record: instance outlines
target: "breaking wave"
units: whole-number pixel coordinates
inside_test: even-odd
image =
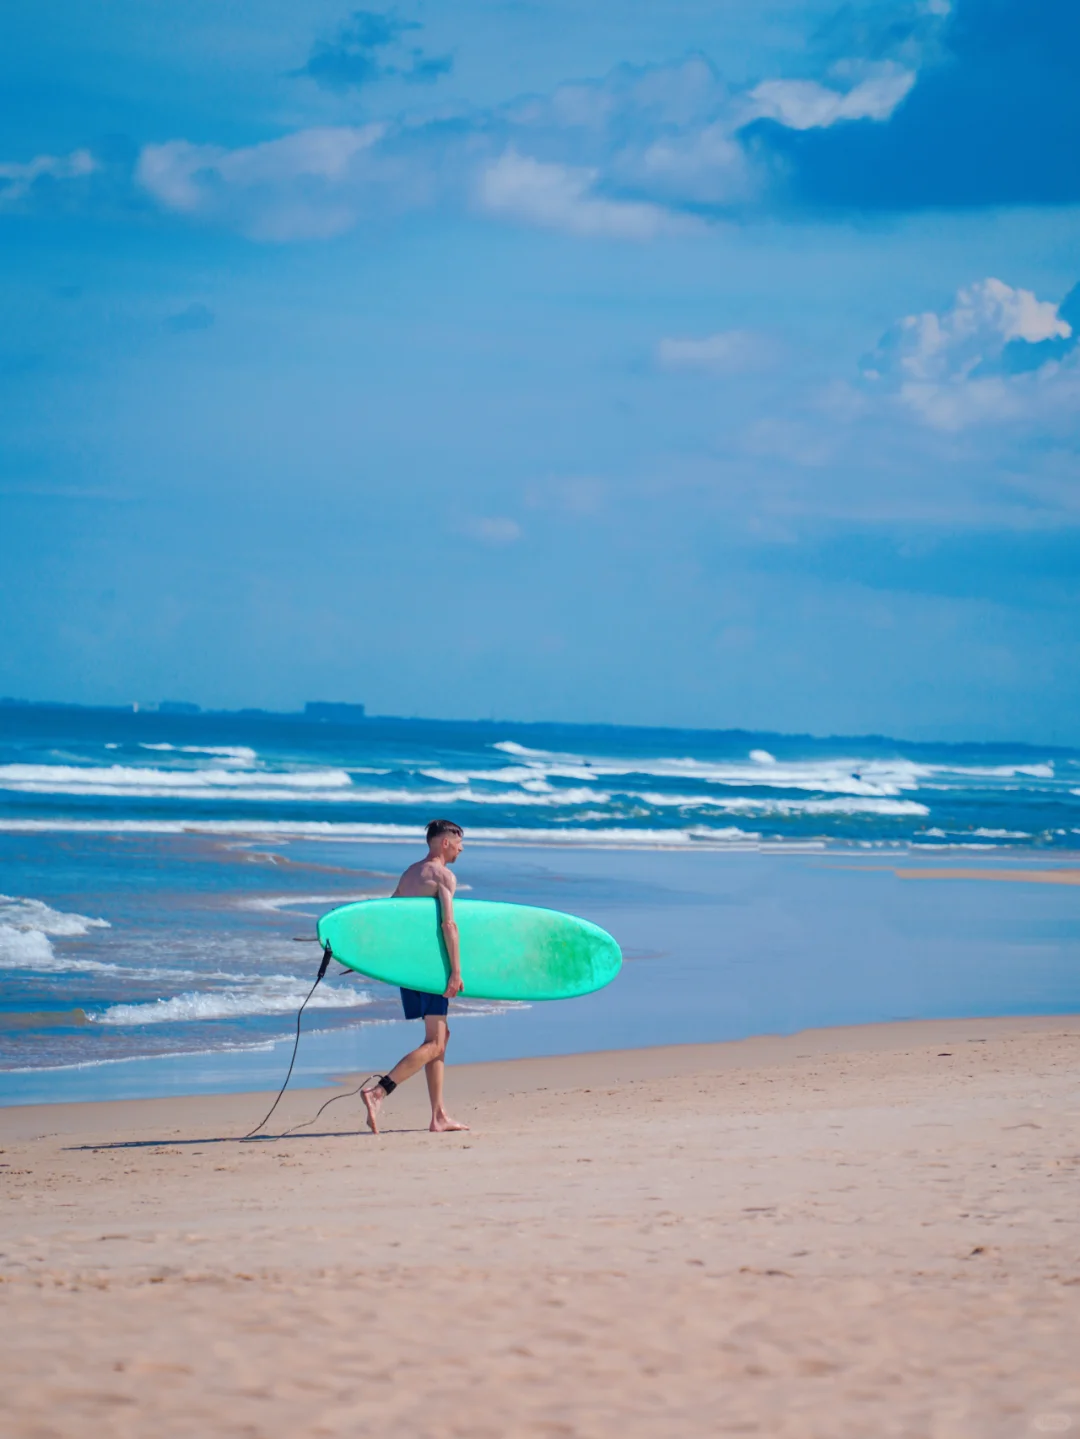
[[[0,895],[0,969],[24,969],[115,972],[116,966],[74,956],[57,956],[51,943],[51,937],[71,938],[85,936],[93,930],[110,928],[107,920],[56,910],[40,900]]]
[[[413,840],[433,814],[453,814],[466,826],[470,842],[635,847],[716,847],[823,843],[920,843],[943,832],[960,843],[1071,845],[1077,821],[1079,754],[1062,748],[1042,754],[1026,748],[911,745],[889,740],[828,741],[777,736],[746,736],[550,727],[551,734],[568,740],[542,749],[476,726],[413,729],[412,722],[387,722],[363,737],[340,738],[321,726],[279,732],[263,718],[257,749],[233,720],[225,731],[207,730],[205,744],[174,741],[159,728],[146,740],[70,741],[62,748],[11,747],[0,756],[0,830],[16,833],[76,832],[301,837],[338,840]]]
[[[288,976],[266,976],[248,985],[209,991],[195,991],[142,1003],[115,1004],[98,1013],[88,1013],[88,1019],[97,1024],[128,1027],[165,1023],[186,1023],[295,1013],[311,987],[309,981],[301,981]],[[308,1010],[361,1008],[374,1002],[368,991],[325,983],[317,989],[308,1002]]]

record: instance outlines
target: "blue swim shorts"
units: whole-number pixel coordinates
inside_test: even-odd
[[[449,999],[444,995],[436,995],[402,987],[400,991],[405,1019],[420,1019],[429,1016],[447,1016]]]

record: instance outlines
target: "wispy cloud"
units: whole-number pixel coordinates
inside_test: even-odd
[[[773,80],[760,83],[750,91],[749,99],[756,108],[758,116],[774,120],[782,126],[799,131],[817,128],[828,128],[842,121],[870,120],[881,122],[889,119],[914,86],[917,78],[913,71],[887,67],[884,72],[861,81],[845,91],[829,87],[812,80]]]
[[[943,11],[915,0],[917,15],[898,37],[874,42],[872,53],[829,59],[823,79],[775,77],[734,88],[702,54],[648,66],[619,65],[599,78],[558,84],[552,90],[438,118],[399,116],[371,126],[304,130],[237,151],[178,140],[145,149],[138,168],[138,180],[165,208],[241,229],[254,238],[281,240],[330,236],[386,209],[441,202],[462,207],[472,204],[493,217],[588,238],[638,241],[700,229],[708,222],[758,213],[785,196],[786,178],[760,134],[762,125],[799,134],[867,123],[886,125],[916,85],[919,50],[926,26],[944,24]],[[358,10],[332,41],[319,42],[303,73],[337,90],[392,76],[418,81],[444,66],[405,46],[416,24]]]
[[[731,219],[740,220],[838,201],[860,184],[878,184],[863,162],[881,135],[900,134],[928,84],[936,95],[958,68],[941,62],[948,44],[971,45],[969,31],[957,30],[947,0],[904,0],[870,16],[847,10],[820,45],[792,63],[797,74],[772,74],[735,87],[700,53],[649,66],[620,65],[602,75],[486,106],[391,116],[372,124],[312,127],[237,149],[176,139],[144,147],[134,173],[138,189],[163,209],[272,242],[330,237],[386,213],[435,203],[591,239],[647,240]],[[330,89],[349,89],[385,78],[418,81],[446,71],[448,60],[426,56],[412,41],[418,25],[393,16],[357,10],[333,38],[318,42],[302,72]],[[95,162],[85,150],[63,159],[44,155],[26,165],[0,166],[0,197],[24,196],[37,178],[61,178]],[[962,105],[935,127],[945,145],[964,120]],[[959,196],[969,185],[970,167],[952,166],[948,182]],[[916,183],[909,166],[893,185],[893,202],[902,204],[904,189]],[[1046,0],[1056,16],[1060,0]]]
[[[45,183],[81,179],[93,174],[99,166],[89,150],[80,148],[65,156],[42,154],[24,163],[12,162],[0,163],[0,205],[12,204],[24,199],[40,181]]]
[[[516,542],[522,538],[523,531],[519,523],[511,518],[499,516],[469,518],[463,523],[462,528],[466,534],[484,544],[492,546],[506,546]]]
[[[328,237],[343,232],[357,222],[364,183],[376,178],[364,165],[385,128],[377,123],[363,127],[326,127],[301,130],[269,142],[233,149],[178,140],[144,147],[137,164],[136,179],[164,208],[189,216],[231,225],[257,239],[282,241]]]
[[[729,330],[702,337],[668,337],[661,340],[657,348],[657,359],[664,368],[695,368],[731,373],[762,369],[772,363],[776,356],[777,348],[773,341],[758,332],[742,330]]]
[[[766,115],[802,129],[870,116],[885,118],[913,82],[911,76],[889,72],[866,78],[840,92],[806,81],[766,81],[750,91],[734,92],[706,59],[697,55],[671,64],[645,67],[619,66],[601,79],[558,86],[553,91],[437,120],[391,119],[362,127],[341,126],[301,130],[261,144],[233,149],[178,140],[144,148],[137,167],[137,182],[166,209],[238,228],[257,239],[312,239],[337,233],[386,207],[430,203],[435,197],[463,206],[471,202],[492,216],[584,237],[641,240],[700,229],[710,216],[727,216],[762,203],[772,179],[743,142],[742,132]],[[364,21],[365,36],[389,33]]]
[[[388,78],[396,78],[411,84],[432,83],[452,70],[452,57],[427,55],[420,46],[407,44],[407,38],[423,28],[419,23],[372,11],[356,10],[331,39],[317,41],[305,65],[296,74],[305,75],[324,87],[335,90],[358,88]]]
[[[600,178],[598,170],[539,161],[510,150],[482,171],[477,188],[479,202],[484,211],[581,236],[603,236],[624,239],[649,239],[660,233],[692,228],[694,223],[651,203],[606,198],[594,190]]]

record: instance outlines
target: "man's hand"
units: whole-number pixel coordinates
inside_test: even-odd
[[[460,973],[452,973],[443,995],[449,999],[456,997],[459,993],[463,992],[463,982]]]

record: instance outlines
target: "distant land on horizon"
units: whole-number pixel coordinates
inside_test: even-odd
[[[735,727],[658,726],[572,721],[539,721],[492,717],[470,719],[368,714],[363,703],[308,700],[302,710],[278,711],[260,707],[232,709],[205,708],[190,701],[135,702],[121,705],[99,705],[0,696],[0,711],[29,711],[97,713],[150,720],[163,719],[197,722],[211,720],[271,721],[367,728],[385,724],[446,728],[472,727],[549,735],[555,730],[566,735],[622,734],[740,739],[754,744],[762,741],[893,744],[909,750],[956,750],[994,754],[1007,752],[1070,756],[1077,754],[1076,747],[1058,743],[1040,744],[1017,740],[915,740],[879,733],[813,735],[809,733]]]
[[[307,701],[302,711],[275,711],[257,707],[246,707],[235,710],[205,708],[191,701],[167,700],[156,702],[135,701],[122,705],[88,705],[76,702],[29,700],[2,695],[0,699],[0,707],[23,709],[28,708],[97,711],[113,713],[156,714],[174,717],[181,716],[187,717],[225,715],[251,717],[295,718],[320,722],[354,723],[368,718],[364,704],[347,702]]]

